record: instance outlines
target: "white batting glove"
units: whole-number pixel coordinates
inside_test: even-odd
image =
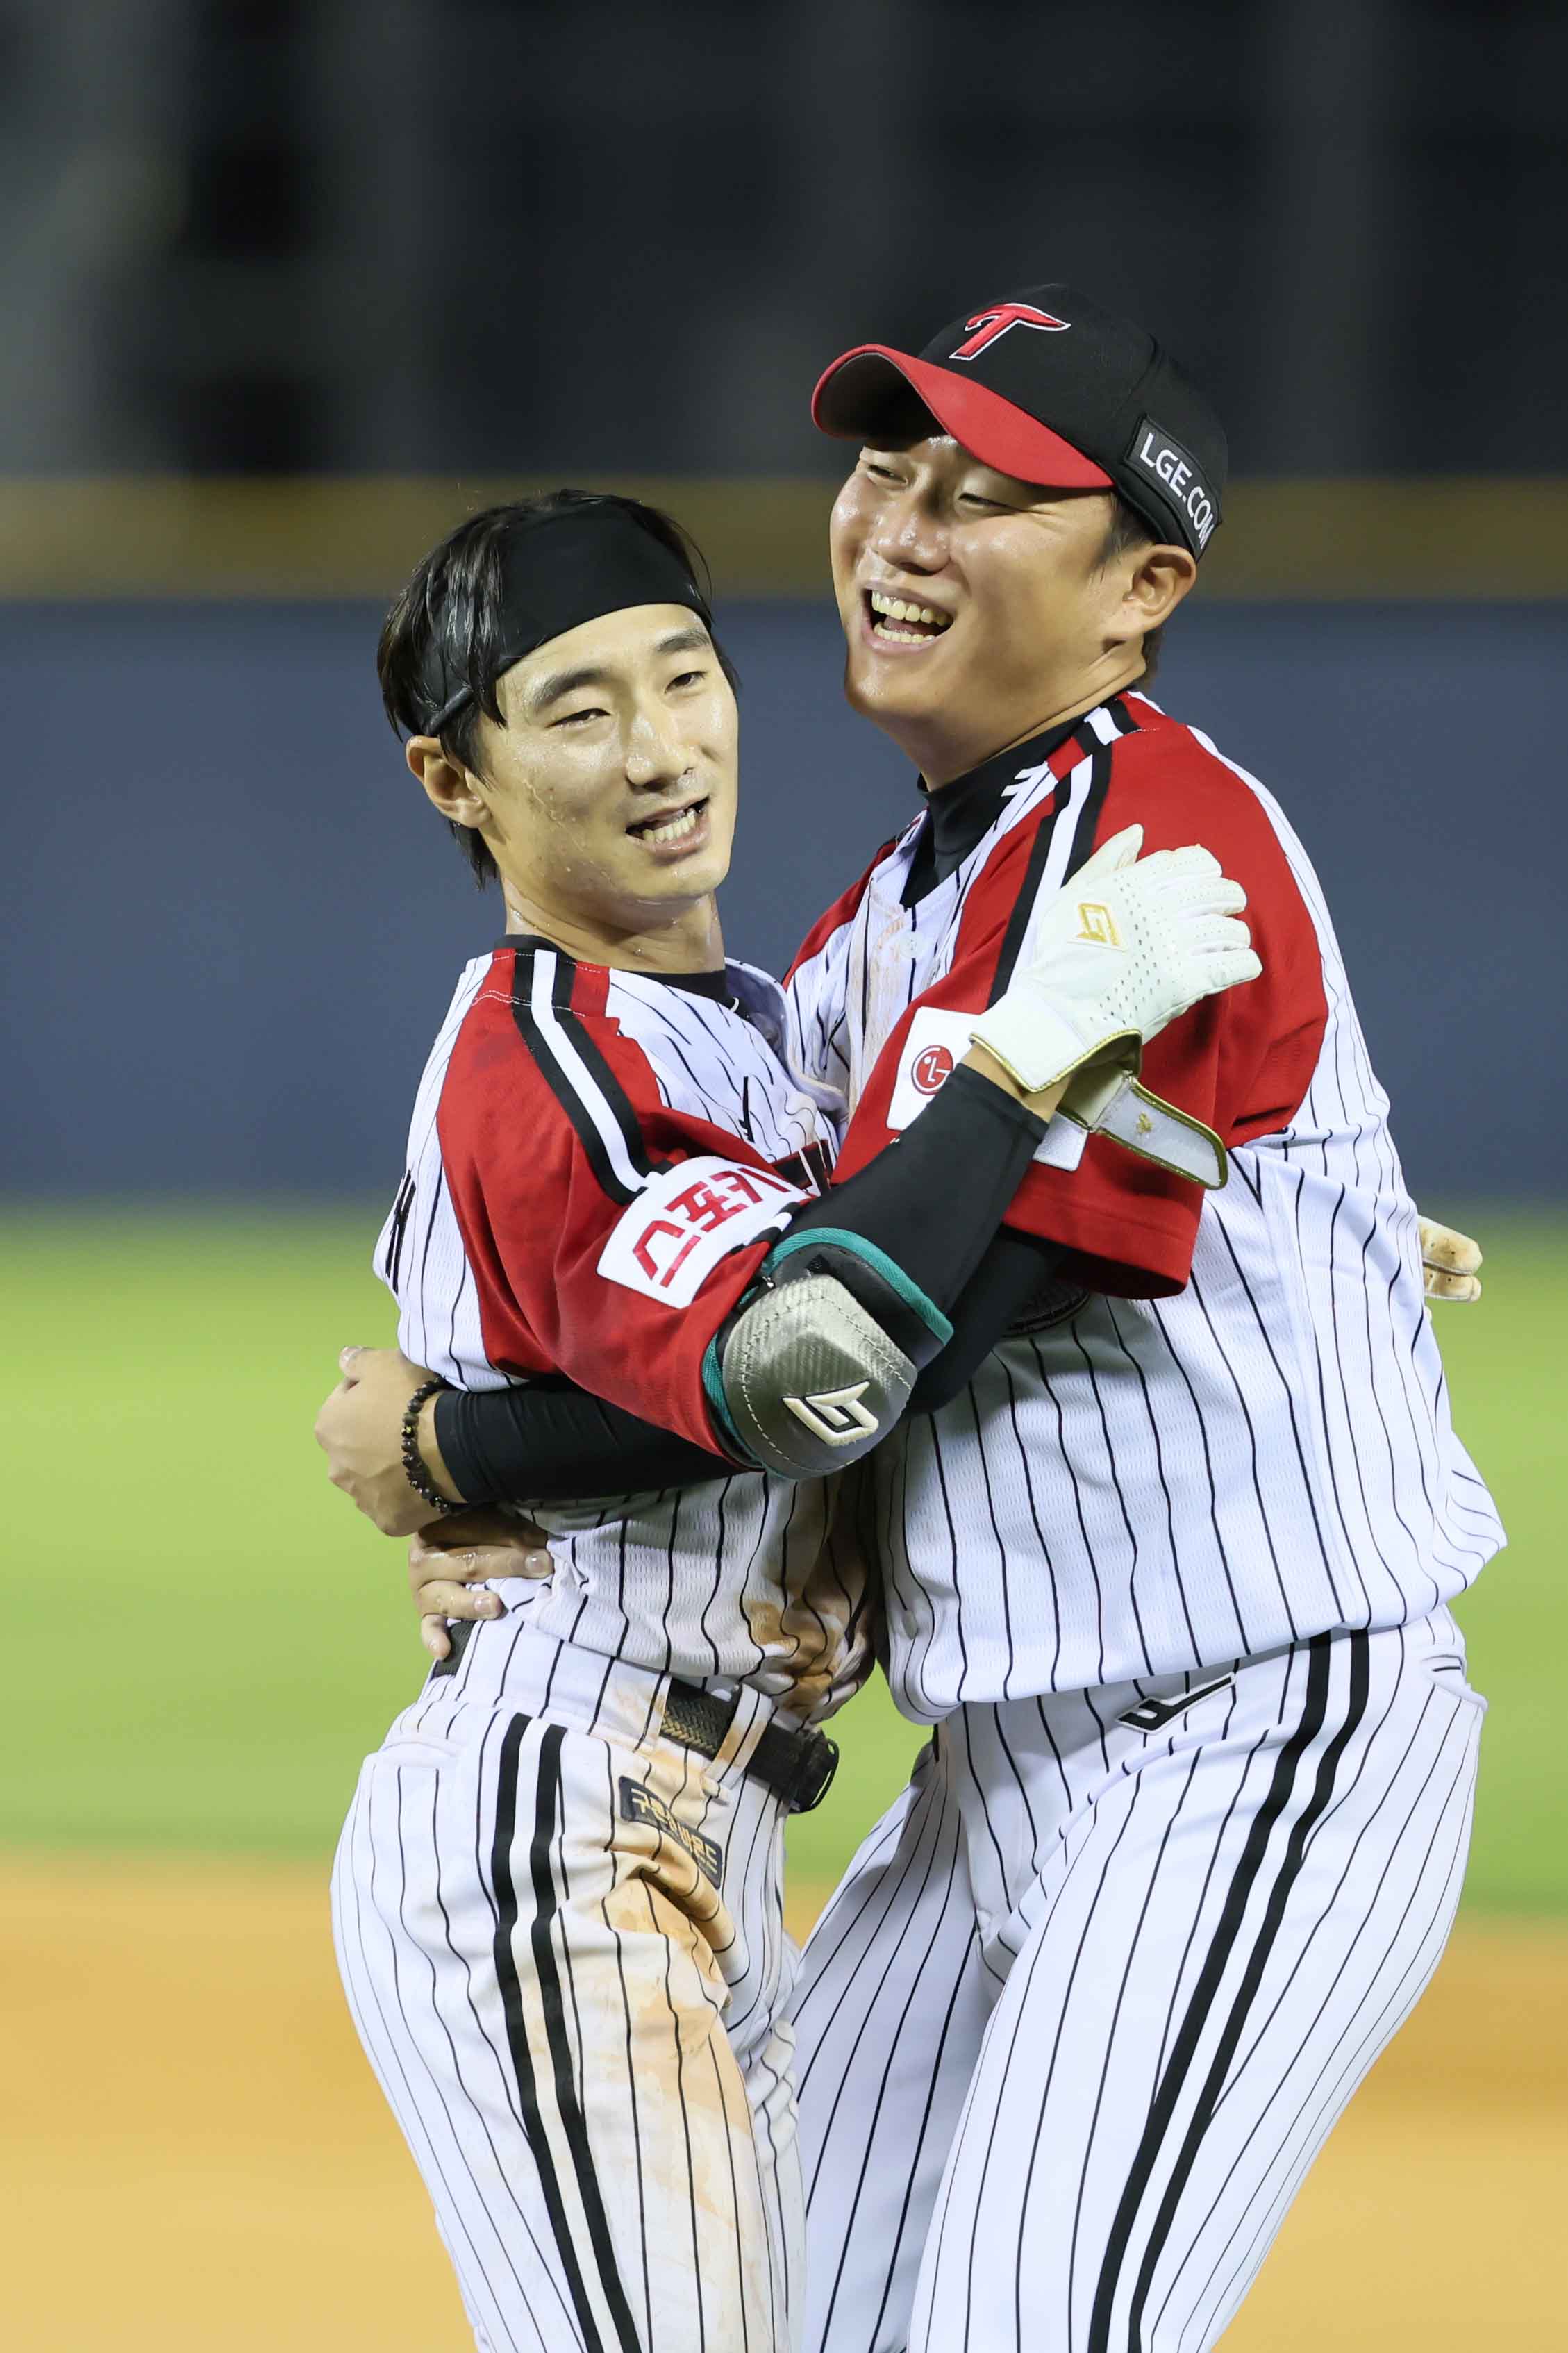
[[[977,1019],[973,1034],[1029,1093],[1056,1084],[1076,1071],[1108,1062],[1134,1076],[1141,1066],[1142,1046],[1202,997],[1258,976],[1262,968],[1246,925],[1237,919],[1247,903],[1242,886],[1226,877],[1211,852],[1195,846],[1139,857],[1144,828],[1134,824],[1103,845],[1069,882],[1037,906],[1020,962],[1007,990]]]

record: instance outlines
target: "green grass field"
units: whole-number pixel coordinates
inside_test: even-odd
[[[403,1549],[378,1537],[327,1484],[310,1427],[342,1342],[390,1337],[391,1303],[366,1270],[375,1216],[188,1211],[5,1216],[0,1224],[9,1314],[4,1411],[8,1438],[4,1591],[12,1646],[10,1767],[0,1788],[0,1839],[16,1845],[326,1855],[362,1756],[419,1684],[423,1662],[404,1585]],[[1568,1578],[1557,1547],[1558,1474],[1568,1400],[1561,1338],[1568,1320],[1568,1219],[1473,1211],[1488,1255],[1486,1300],[1438,1318],[1461,1430],[1499,1496],[1513,1541],[1462,1607],[1475,1683],[1491,1698],[1468,1903],[1498,1912],[1568,1913],[1568,1815],[1563,1765]],[[794,1828],[795,1868],[828,1881],[900,1781],[919,1740],[876,1690],[839,1720],[845,1759],[830,1801]]]

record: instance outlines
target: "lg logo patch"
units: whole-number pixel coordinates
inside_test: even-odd
[[[887,1116],[889,1130],[897,1133],[908,1126],[942,1089],[969,1049],[974,1015],[955,1009],[923,1007],[917,1011],[899,1050],[898,1072]]]
[[[921,1095],[930,1096],[939,1091],[954,1068],[953,1055],[945,1045],[934,1044],[926,1047],[915,1057],[910,1072],[915,1086]]]

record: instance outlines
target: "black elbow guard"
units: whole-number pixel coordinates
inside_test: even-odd
[[[951,1324],[884,1253],[848,1232],[818,1228],[785,1239],[763,1264],[761,1284],[723,1327],[709,1352],[708,1386],[715,1409],[748,1460],[790,1478],[822,1475],[843,1467],[866,1452],[891,1428],[906,1406],[920,1367],[932,1359],[951,1336]]]

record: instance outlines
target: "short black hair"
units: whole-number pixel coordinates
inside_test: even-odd
[[[1163,543],[1153,527],[1117,491],[1112,491],[1113,510],[1098,562],[1101,570],[1124,555],[1144,546]],[[1144,687],[1151,683],[1157,670],[1165,623],[1145,633],[1142,639],[1143,669],[1137,684]]]
[[[511,540],[542,521],[568,512],[610,508],[622,512],[685,564],[704,601],[693,608],[712,635],[710,575],[704,559],[684,527],[659,509],[620,495],[564,488],[487,508],[459,522],[423,558],[384,617],[377,649],[377,669],[385,714],[399,737],[426,733],[437,712],[426,689],[428,651],[438,643],[448,677],[469,683],[473,697],[438,733],[442,753],[455,765],[477,774],[481,712],[501,723],[495,672],[504,619],[504,558]],[[477,829],[447,821],[481,890],[498,872],[490,850]],[[715,638],[715,653],[731,689],[738,686],[737,673]]]

